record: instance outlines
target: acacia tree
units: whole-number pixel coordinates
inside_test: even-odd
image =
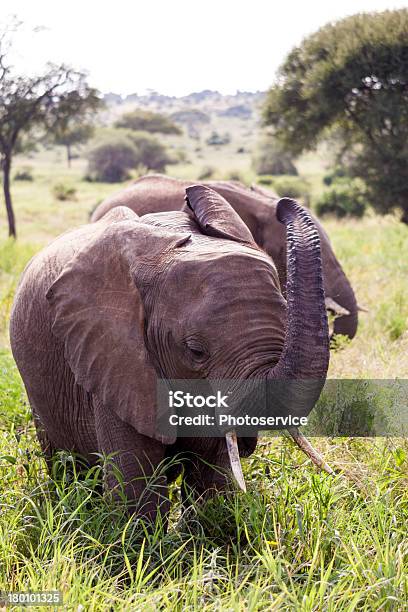
[[[74,118],[72,122],[68,121],[63,123],[64,125],[56,128],[53,138],[53,142],[58,145],[64,146],[66,150],[67,167],[71,167],[71,161],[73,158],[73,153],[72,149],[77,145],[84,144],[91,138],[94,132],[94,126],[90,123],[78,121]]]
[[[326,25],[291,51],[279,71],[276,85],[269,91],[264,109],[264,123],[273,127],[276,136],[289,152],[295,155],[314,148],[321,138],[334,131],[342,143],[341,153],[352,174],[364,180],[370,202],[382,213],[396,208],[403,209],[402,220],[408,223],[408,9],[380,13],[360,14]]]
[[[44,74],[28,77],[14,74],[7,60],[10,47],[10,29],[6,28],[0,38],[0,161],[3,179],[3,189],[9,228],[9,235],[16,238],[16,225],[10,189],[10,178],[13,156],[21,150],[26,139],[39,139],[47,133],[53,133],[61,123],[72,117],[77,117],[89,104],[94,105],[97,98],[97,92],[88,86],[84,75],[64,65],[57,66],[49,64]]]
[[[115,127],[129,129],[137,131],[144,131],[153,133],[170,134],[179,135],[182,133],[179,127],[172,122],[170,118],[159,113],[140,109],[135,110],[124,114],[115,122]]]

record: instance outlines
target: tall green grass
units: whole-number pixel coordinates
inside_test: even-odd
[[[229,494],[183,512],[178,501],[173,504],[169,530],[166,534],[159,523],[150,531],[141,523],[128,517],[120,503],[113,504],[97,489],[98,468],[91,470],[82,478],[63,478],[51,485],[34,441],[34,431],[30,429],[3,432],[0,452],[2,488],[0,523],[0,585],[11,590],[62,589],[67,609],[75,609],[80,603],[88,610],[222,609],[389,610],[403,609],[408,596],[407,567],[408,543],[406,539],[407,499],[406,446],[388,442],[333,440],[327,453],[352,460],[361,477],[355,481],[319,474],[284,440],[263,443],[258,454],[245,464],[249,493]],[[61,462],[69,463],[71,457],[62,455]]]

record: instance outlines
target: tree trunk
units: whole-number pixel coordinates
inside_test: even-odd
[[[71,153],[71,149],[70,145],[66,145],[67,157],[67,162],[69,169],[71,166],[71,160],[72,158]]]
[[[3,189],[7,213],[9,229],[9,236],[15,238],[17,237],[16,232],[15,218],[13,208],[10,189],[11,158],[10,156],[6,156],[3,160],[2,166],[3,174]]]

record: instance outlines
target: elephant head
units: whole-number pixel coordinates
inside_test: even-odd
[[[303,407],[306,415],[311,409],[324,383],[329,362],[329,342],[322,276],[319,234],[309,213],[292,200],[285,198],[278,202],[276,212],[277,220],[287,228],[287,300],[283,297],[276,269],[268,255],[257,246],[249,229],[224,198],[207,186],[196,185],[186,188],[187,211],[147,215],[141,218],[126,208],[116,208],[96,223],[93,237],[76,255],[49,289],[47,296],[54,310],[53,332],[64,345],[64,353],[77,383],[144,435],[172,444],[176,439],[158,434],[156,428],[156,378],[178,379],[217,378],[284,380],[316,380],[318,386],[313,400]],[[237,446],[234,432],[227,432],[227,440],[233,471],[240,478],[237,462]],[[319,461],[296,431],[291,431],[294,438],[315,462]]]

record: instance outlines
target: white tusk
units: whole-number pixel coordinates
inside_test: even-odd
[[[334,475],[335,473],[333,469],[327,464],[322,456],[315,450],[311,444],[307,439],[297,428],[293,427],[294,428],[288,428],[289,433],[295,442],[299,447],[311,460],[318,468],[324,470],[329,474]]]
[[[233,474],[241,490],[246,491],[246,486],[242,470],[239,454],[237,438],[236,432],[233,430],[226,433],[226,443],[230,462]]]
[[[325,303],[326,309],[333,311],[335,314],[339,316],[350,315],[350,311],[344,308],[334,300],[330,297],[326,297],[325,299]]]
[[[368,313],[369,311],[370,310],[360,305],[357,305],[357,310],[363,312]]]

